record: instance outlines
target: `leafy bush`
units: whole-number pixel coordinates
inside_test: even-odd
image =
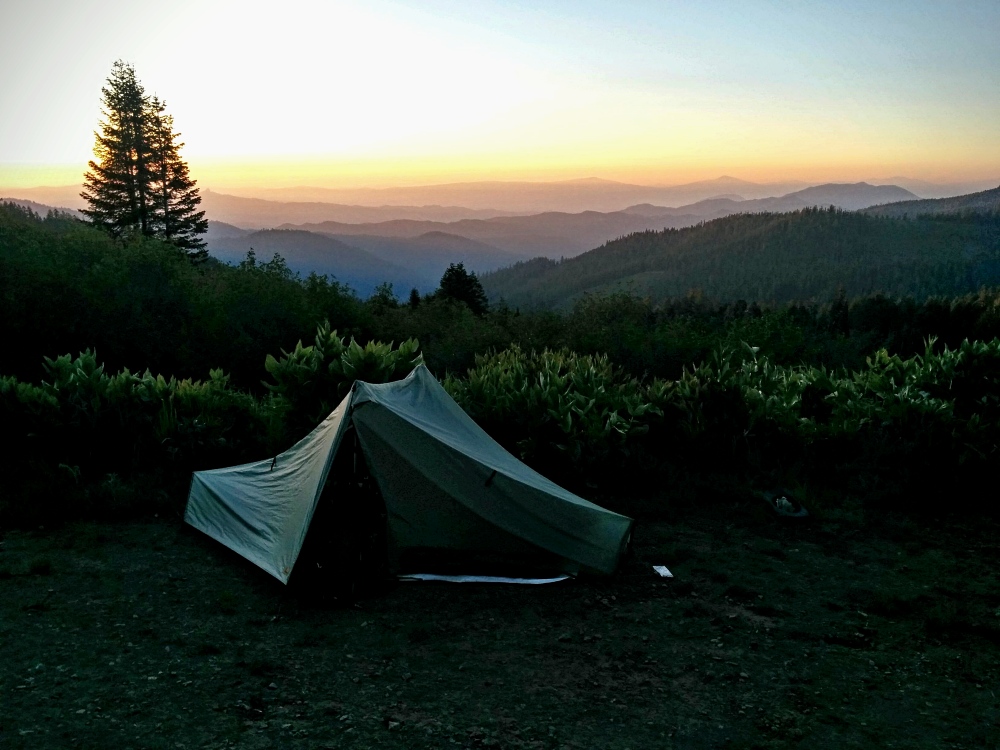
[[[55,509],[57,517],[99,514],[102,496],[115,498],[117,505],[139,505],[143,498],[133,497],[129,503],[119,501],[128,493],[122,485],[135,482],[137,477],[158,477],[160,481],[144,484],[173,490],[187,483],[191,470],[242,462],[269,453],[275,412],[269,403],[230,389],[227,375],[214,370],[207,381],[166,379],[147,372],[140,376],[125,370],[109,376],[90,350],[74,358],[67,355],[45,361],[47,380],[36,386],[8,378],[0,378],[0,413],[14,448],[0,458],[9,480],[0,508],[0,516],[17,518],[44,517]]]
[[[968,506],[983,509],[990,504],[971,492],[996,462],[1000,437],[1000,339],[989,342],[964,342],[959,349],[935,351],[931,340],[924,355],[905,359],[880,351],[860,370],[830,372],[823,368],[778,366],[751,347],[718,350],[706,363],[685,371],[678,380],[638,381],[613,368],[606,357],[579,356],[565,351],[526,354],[518,347],[479,358],[465,379],[450,377],[445,385],[458,402],[496,439],[545,472],[557,472],[571,481],[651,482],[662,487],[666,479],[696,475],[703,483],[728,478],[739,482],[772,486],[815,481],[859,495],[870,503],[923,511],[939,510],[940,498],[961,494]]]
[[[391,343],[369,342],[363,347],[352,338],[349,345],[325,322],[318,327],[313,346],[303,346],[300,340],[291,352],[282,351],[281,360],[268,354],[264,366],[275,382],[265,384],[275,396],[275,405],[282,413],[286,434],[297,437],[312,429],[333,410],[346,394],[355,380],[377,383],[389,382],[403,378],[422,361],[417,340],[411,339],[402,342],[394,350]]]
[[[922,354],[905,358],[881,349],[854,370],[783,364],[746,344],[721,345],[701,364],[685,368],[677,379],[639,379],[602,354],[578,354],[566,349],[527,350],[517,345],[477,356],[465,376],[447,375],[443,384],[469,414],[503,445],[545,474],[577,489],[603,485],[620,494],[645,486],[669,493],[678,482],[705,489],[704,496],[737,488],[816,485],[862,497],[871,504],[921,511],[940,510],[943,498],[962,497],[961,508],[992,509],[991,498],[974,491],[987,483],[1000,455],[1000,341],[969,342],[950,348],[929,339]],[[356,379],[382,383],[403,377],[423,359],[415,338],[398,345],[347,340],[325,323],[318,327],[313,344],[265,358],[269,393],[261,398],[234,388],[222,370],[212,370],[204,381],[132,373],[127,368],[110,375],[91,351],[44,360],[44,377],[38,385],[0,376],[0,417],[11,440],[0,462],[7,478],[0,513],[5,522],[130,512],[153,506],[164,489],[177,502],[193,470],[229,465],[272,455],[300,438],[333,409]]]
[[[647,429],[642,417],[656,408],[644,400],[637,382],[612,366],[606,356],[581,356],[565,350],[526,353],[516,346],[501,352],[477,357],[475,367],[469,371],[465,379],[449,378],[444,383],[446,389],[466,411],[501,443],[526,460],[551,472],[567,475],[577,473],[586,465],[596,463],[608,468],[622,466],[637,436]]]

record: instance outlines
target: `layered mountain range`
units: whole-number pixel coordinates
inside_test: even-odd
[[[958,198],[902,202],[851,212],[810,209],[789,213],[749,213],[733,215],[686,228],[642,231],[612,241],[576,257],[558,262],[540,257],[481,277],[489,297],[512,305],[545,308],[565,308],[584,295],[627,291],[660,300],[696,291],[715,299],[777,302],[829,300],[840,288],[852,296],[882,293],[923,298],[936,295],[953,296],[1000,284],[1000,188]]]
[[[203,191],[203,206],[210,220],[207,242],[211,255],[224,262],[238,262],[252,249],[262,261],[279,252],[294,272],[330,274],[365,296],[381,282],[391,282],[399,294],[414,286],[422,291],[432,289],[449,263],[458,262],[479,273],[512,266],[535,257],[553,259],[572,258],[632,234],[688,227],[735,214],[786,213],[812,207],[836,207],[848,211],[862,210],[881,215],[913,215],[937,210],[935,206],[989,207],[989,193],[928,202],[901,186],[863,183],[814,185],[776,195],[772,191],[788,188],[790,184],[761,185],[731,178],[660,188],[593,180],[552,183],[476,183],[350,192],[356,200],[360,194],[381,205],[340,204],[317,200],[267,200]],[[346,191],[303,188],[271,190],[267,195],[284,198],[336,199]],[[538,211],[538,207],[570,205],[613,206],[644,197],[615,210]],[[18,200],[42,214],[48,206],[34,201],[44,189],[35,189]],[[691,202],[665,206],[685,196],[697,198]],[[413,205],[422,199],[437,199],[435,204]],[[61,200],[56,205],[75,205],[71,200]],[[535,205],[535,213],[518,212]],[[491,208],[484,203],[487,199],[498,202]]]

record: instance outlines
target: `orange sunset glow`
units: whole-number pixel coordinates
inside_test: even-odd
[[[144,4],[80,2],[68,8],[51,0],[16,9],[5,29],[4,62],[32,73],[5,82],[0,98],[5,117],[0,128],[0,187],[76,184],[89,157],[99,112],[99,90],[114,58],[133,62],[147,89],[166,99],[181,131],[192,170],[204,188],[240,191],[301,185],[344,188],[487,180],[557,180],[593,177],[653,185],[674,184],[731,174],[747,180],[851,181],[899,176],[945,183],[988,181],[1000,176],[1000,145],[993,126],[1000,116],[1000,61],[992,33],[1000,24],[997,5],[966,3],[962,12],[934,4],[835,4],[778,9],[765,2],[574,4],[411,2],[263,4],[226,2],[180,3],[165,20]]]

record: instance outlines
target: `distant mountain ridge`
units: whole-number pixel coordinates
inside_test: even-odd
[[[211,256],[221,261],[235,264],[245,260],[249,250],[253,249],[259,262],[267,262],[277,253],[283,258],[291,270],[305,276],[312,272],[322,275],[333,275],[339,282],[348,284],[362,297],[368,296],[379,285],[385,282],[392,283],[398,293],[404,293],[414,286],[424,291],[435,288],[437,280],[411,269],[387,261],[373,254],[326,236],[301,230],[271,229],[251,232],[241,235],[225,235],[217,230],[209,241],[208,248]]]
[[[721,301],[828,301],[840,287],[853,296],[880,292],[921,297],[933,295],[953,296],[1000,284],[1000,214],[970,214],[957,221],[887,219],[860,213],[809,209],[794,213],[755,213],[734,215],[683,229],[640,232],[610,242],[594,250],[560,262],[540,258],[480,277],[491,300],[503,299],[513,306],[561,309],[583,295],[627,291],[660,300],[683,295],[694,289]]]
[[[210,255],[223,262],[236,263],[243,261],[252,247],[259,261],[268,261],[276,252],[285,259],[291,269],[303,275],[313,272],[323,275],[333,275],[365,296],[379,284],[386,281],[393,283],[396,293],[403,294],[415,286],[420,292],[432,291],[450,263],[462,262],[469,271],[478,272],[491,270],[525,260],[526,256],[515,255],[464,237],[440,232],[432,232],[413,238],[369,236],[337,236],[298,229],[247,230],[220,222],[210,221],[206,239]]]
[[[824,184],[819,182],[789,181],[757,183],[728,176],[675,185],[640,185],[595,178],[542,182],[514,181],[488,181],[378,188],[275,188],[253,191],[252,196],[276,201],[321,202],[382,209],[416,207],[463,207],[469,210],[495,211],[499,215],[524,215],[548,212],[617,211],[642,203],[673,207],[694,203],[710,198],[738,196],[743,199],[773,198]],[[943,185],[901,177],[899,186],[910,190],[914,197],[941,197],[980,189],[975,185]],[[489,218],[485,216],[433,216],[414,213],[410,215],[396,215],[391,218],[422,218],[438,220],[453,220],[459,218]],[[873,188],[897,184],[890,180],[867,181]],[[332,220],[353,221],[342,215],[325,217]],[[358,221],[372,221],[369,217],[360,216]]]
[[[654,217],[695,215],[707,218],[718,218],[735,213],[784,212],[817,206],[824,207],[832,205],[845,210],[855,210],[878,204],[909,200],[917,197],[911,192],[896,186],[876,186],[865,183],[842,184],[832,183],[808,188],[782,196],[747,200],[737,196],[719,196],[676,208],[655,206],[648,204],[628,207],[624,212]]]
[[[241,226],[239,221],[219,221],[219,215],[254,216],[257,222],[289,215],[326,215],[346,208],[329,204],[286,204],[206,192],[204,205],[211,220],[206,238],[210,254],[223,261],[240,262],[252,246],[262,261],[278,251],[296,272],[332,274],[364,295],[386,280],[402,291],[411,286],[423,291],[433,287],[450,262],[463,262],[470,270],[481,273],[512,265],[538,255],[550,258],[572,257],[596,248],[611,240],[638,232],[684,227],[736,213],[795,211],[810,205],[834,205],[850,208],[860,205],[915,197],[901,188],[858,183],[814,186],[778,197],[750,199],[731,193],[675,208],[639,203],[619,212],[546,212],[523,216],[499,216],[441,221],[405,218],[361,223],[330,221],[277,224],[284,233]],[[741,180],[727,179],[712,181],[714,189],[747,187]],[[577,187],[607,186],[602,182],[589,181],[574,183]]]
[[[884,185],[878,186],[863,182],[858,183],[840,184],[835,183],[813,186],[782,197],[787,198],[796,198],[809,207],[816,206],[834,206],[845,210],[854,211],[874,205],[914,199],[919,197],[910,191],[895,185]]]
[[[914,198],[913,193],[894,186],[873,186],[865,183],[814,186],[779,197],[747,200],[732,198],[714,198],[675,208],[644,204],[631,206],[622,211],[610,212],[585,211],[580,213],[546,212],[524,216],[495,217],[490,219],[465,219],[453,222],[399,220],[377,223],[352,224],[328,221],[317,223],[280,225],[285,228],[297,228],[326,234],[350,242],[350,237],[361,235],[403,238],[414,237],[430,232],[445,232],[485,243],[515,255],[555,258],[576,256],[613,239],[636,232],[683,227],[737,213],[786,212],[816,206],[834,206],[848,210],[877,203]]]
[[[337,247],[359,249],[394,267],[390,280],[398,287],[415,286],[421,290],[438,279],[450,262],[463,262],[469,269],[481,273],[512,265],[535,256],[554,258],[577,256],[616,238],[647,231],[683,227],[737,213],[790,212],[813,206],[853,207],[860,204],[912,197],[912,193],[894,186],[876,186],[862,183],[819,185],[776,198],[749,200],[718,198],[676,208],[647,205],[634,206],[625,211],[607,213],[588,211],[577,213],[549,212],[526,216],[512,216],[442,222],[401,219],[383,222],[356,224],[332,221],[280,225],[282,248],[276,248],[296,271],[330,273],[358,285],[359,291],[374,288],[371,274],[362,275],[357,263],[346,256],[327,262],[316,254],[314,236],[320,235],[338,243]],[[220,236],[219,241],[209,240],[209,250],[219,258],[216,248],[233,248],[233,241]],[[235,244],[245,253],[252,239],[240,236]],[[409,269],[411,280],[401,281],[400,269]]]
[[[289,222],[313,222],[325,220],[364,222],[401,218],[448,221],[463,218],[487,218],[492,215],[522,215],[553,211],[573,213],[588,210],[613,212],[644,203],[672,207],[690,204],[714,197],[739,197],[747,200],[777,197],[822,183],[815,181],[788,181],[757,183],[728,176],[680,184],[639,185],[596,178],[541,182],[517,181],[488,181],[377,188],[338,188],[298,187],[236,189],[226,192],[201,184],[202,193],[231,198],[263,199],[272,203],[317,203],[338,204],[333,213],[325,215],[265,217],[258,222],[252,214],[210,213],[209,218],[255,228],[263,228]],[[899,176],[865,180],[875,186],[896,184],[923,198],[938,198],[970,193],[992,187],[997,183],[984,182],[941,184]],[[22,188],[0,187],[0,193],[44,204],[78,209],[84,207],[79,185]]]
[[[433,231],[411,238],[353,235],[326,235],[369,252],[382,259],[414,270],[429,278],[439,279],[451,263],[463,263],[467,270],[478,273],[493,270],[525,260],[530,257],[505,251],[491,245],[458,235],[439,231]]]
[[[459,206],[428,205],[420,206],[407,205],[399,206],[366,206],[314,201],[306,202],[287,202],[238,196],[204,190],[202,194],[202,207],[210,218],[241,226],[257,229],[292,223],[305,223],[321,221],[337,221],[347,223],[372,223],[402,219],[427,220],[449,222],[464,219],[483,219],[513,214],[509,212],[493,209],[477,210]]]
[[[449,262],[460,262],[480,273],[507,266],[518,270],[489,274],[490,284],[504,286],[503,279],[517,279],[511,292],[515,298],[523,290],[543,304],[556,304],[565,287],[555,270],[572,265],[525,260],[530,257],[590,257],[608,247],[633,246],[638,237],[668,236],[662,230],[710,224],[718,218],[738,214],[775,217],[810,206],[864,207],[864,214],[913,217],[925,214],[1000,210],[1000,188],[948,199],[920,200],[904,188],[857,183],[812,186],[780,196],[746,199],[735,191],[676,207],[644,203],[634,204],[621,211],[545,212],[533,214],[438,221],[407,219],[361,223],[328,221],[281,225],[278,229],[251,229],[212,219],[207,237],[211,254],[222,261],[240,262],[252,246],[262,262],[279,252],[295,272],[332,274],[365,296],[379,284],[390,281],[401,295],[411,286],[426,292],[434,287]],[[638,275],[626,273],[627,263],[617,261],[601,272],[601,280],[569,294],[618,288],[623,282],[658,291],[685,282],[673,270],[648,268]],[[967,257],[947,260],[945,275],[965,274],[968,284],[975,278],[990,278],[993,259],[971,250],[978,261],[970,267]],[[287,205],[270,201],[221,196],[244,208],[278,211]],[[13,199],[43,214],[50,206],[28,199]],[[735,180],[714,181],[716,189],[741,187]],[[326,211],[331,204],[309,204],[309,211]],[[590,187],[604,183],[583,180],[577,186]],[[867,250],[877,259],[882,249],[872,246]],[[811,260],[820,269],[826,260],[816,256]],[[717,247],[705,248],[705,257],[711,258]],[[736,223],[754,233],[756,225]],[[725,260],[722,276],[731,272]],[[923,240],[911,237],[917,248]],[[947,257],[936,250],[938,260]]]
[[[805,187],[811,183],[793,181],[768,184],[760,184],[729,177],[669,186],[640,185],[590,178],[575,180],[540,182],[518,181],[488,181],[405,187],[350,189],[324,189],[284,188],[255,192],[275,198],[292,195],[300,197],[309,196],[332,202],[376,206],[408,205],[413,206],[439,205],[462,206],[470,209],[503,211],[522,215],[549,212],[578,212],[588,210],[607,212],[619,211],[633,204],[645,202],[675,205],[697,201],[724,193],[735,193],[751,198],[774,196]]]
[[[881,216],[902,217],[915,217],[925,215],[956,214],[966,212],[1000,212],[1000,187],[976,193],[948,198],[903,201],[887,205],[879,205],[864,209],[864,213]]]

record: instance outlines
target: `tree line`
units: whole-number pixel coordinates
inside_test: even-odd
[[[698,292],[660,300],[627,293],[582,296],[565,311],[520,310],[501,304],[487,305],[478,279],[457,264],[447,271],[437,292],[400,301],[388,286],[364,301],[333,277],[297,277],[278,256],[265,261],[251,256],[233,267],[211,260],[195,266],[162,239],[137,236],[120,240],[64,215],[41,217],[14,205],[0,205],[0,315],[4,321],[5,346],[0,348],[0,373],[37,382],[43,357],[94,348],[110,369],[152,370],[182,377],[201,378],[212,368],[224,368],[237,388],[259,392],[264,357],[314,336],[315,326],[326,319],[341,336],[352,336],[361,342],[419,339],[426,362],[435,374],[461,373],[473,365],[476,355],[518,344],[526,351],[567,348],[582,354],[607,354],[613,363],[636,376],[678,377],[684,368],[705,360],[717,346],[751,343],[780,364],[857,368],[879,347],[904,357],[921,353],[929,335],[954,348],[965,338],[987,340],[1000,336],[1000,293],[992,288],[952,297],[870,295],[852,298],[844,291],[811,303],[765,304],[739,299],[726,301]]]

